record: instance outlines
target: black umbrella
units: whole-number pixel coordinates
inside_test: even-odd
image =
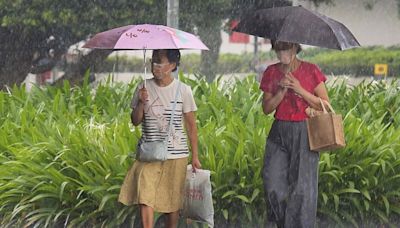
[[[267,38],[275,40],[297,43],[327,48],[343,50],[360,46],[360,44],[349,30],[344,25],[339,22],[317,12],[309,10],[300,6],[290,6],[286,7],[280,7],[257,10],[249,16],[243,18],[233,30],[234,31]]]

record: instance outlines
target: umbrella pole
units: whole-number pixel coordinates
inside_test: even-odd
[[[295,59],[296,57],[291,61],[290,61],[288,69],[288,72],[286,73],[291,73],[293,71]]]
[[[146,57],[146,49],[143,50],[144,58],[144,88],[146,88],[146,84],[147,72]]]
[[[293,71],[295,67],[295,61],[297,61],[297,57],[296,55],[292,61],[290,61],[286,74],[287,74]]]

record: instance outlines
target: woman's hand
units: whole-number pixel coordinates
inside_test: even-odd
[[[144,103],[147,101],[149,96],[148,95],[147,89],[144,87],[143,88],[139,90],[139,102]]]
[[[284,77],[278,84],[279,86],[278,93],[282,93],[283,95],[287,92],[289,80],[288,78]]]
[[[201,168],[201,164],[198,158],[199,157],[193,157],[192,160],[192,166],[193,172],[196,172],[196,169],[200,169]]]
[[[284,84],[284,86],[290,89],[291,89],[297,94],[302,96],[303,95],[305,90],[301,85],[298,79],[296,78],[295,78],[290,72],[286,74],[285,78],[287,79]]]

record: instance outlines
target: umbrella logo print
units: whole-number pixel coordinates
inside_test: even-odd
[[[129,33],[125,33],[125,35],[131,38],[136,38],[137,36],[137,35],[131,32]]]
[[[142,28],[136,30],[140,33],[150,33],[150,31],[146,29]]]
[[[138,35],[132,32],[128,33],[128,32],[124,34],[130,38],[134,38],[138,37]],[[139,28],[138,30],[137,28],[137,32],[142,33],[150,33],[150,31],[148,30],[143,28]]]

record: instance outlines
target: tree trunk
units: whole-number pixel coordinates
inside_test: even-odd
[[[88,54],[83,56],[79,59],[77,63],[69,65],[68,66],[65,73],[61,78],[57,80],[55,84],[61,84],[63,80],[67,80],[69,81],[71,85],[78,85],[82,83],[86,72],[88,69],[92,73],[96,70],[96,66],[105,60],[108,56],[108,55],[112,53],[112,50],[103,50],[95,49]]]
[[[8,30],[4,28],[0,28],[0,43],[3,45],[0,48],[0,90],[4,90],[6,86],[11,87],[15,85],[20,85],[25,79],[31,68],[31,63],[34,51],[31,46],[27,46],[28,42],[25,40],[21,40],[17,30]]]
[[[217,63],[219,55],[220,47],[222,43],[221,30],[221,23],[219,20],[215,20],[211,23],[206,25],[200,25],[198,28],[199,34],[202,40],[210,50],[208,51],[202,51],[201,56],[201,62],[200,69],[202,74],[205,75],[208,82],[212,82],[215,79],[217,71],[218,63]]]
[[[30,70],[31,66],[31,60],[28,56],[32,56],[32,53],[22,51],[18,53],[0,53],[0,59],[6,59],[6,63],[1,66],[0,73],[0,89],[5,89],[6,86],[11,87],[15,85],[19,86],[23,82],[27,76]]]

